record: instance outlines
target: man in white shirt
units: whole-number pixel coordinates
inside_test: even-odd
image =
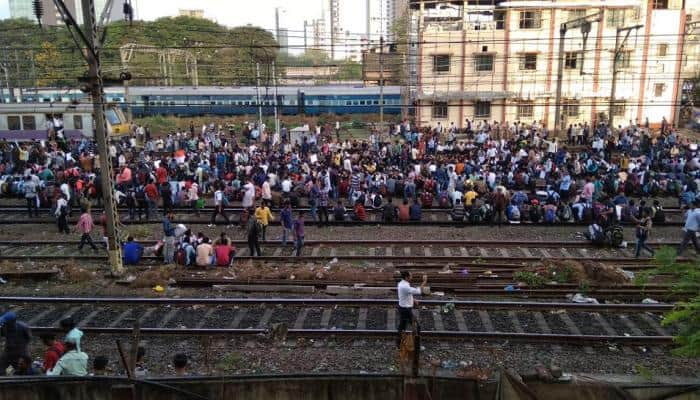
[[[427,275],[423,275],[420,288],[414,288],[410,286],[411,273],[408,271],[401,271],[401,280],[398,284],[397,288],[399,308],[399,315],[400,319],[398,329],[397,347],[400,347],[401,338],[401,334],[407,326],[413,326],[413,307],[418,303],[413,299],[413,295],[420,295],[427,284]]]

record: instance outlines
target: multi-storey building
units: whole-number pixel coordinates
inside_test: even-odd
[[[555,125],[556,107],[560,107],[562,127],[572,123],[607,120],[612,111],[615,126],[631,121],[660,123],[663,118],[673,121],[677,113],[682,80],[689,64],[698,65],[700,59],[683,58],[687,8],[683,0],[576,0],[544,2],[527,0],[503,1],[469,0],[464,2],[425,0],[411,0],[411,6],[419,21],[416,94],[416,119],[422,125],[448,124],[452,122],[464,128],[466,119],[507,121],[541,121],[552,129]],[[564,35],[561,78],[561,98],[557,104],[560,33],[562,24],[583,17],[592,22],[586,36],[580,28],[568,29]],[[616,88],[611,111],[609,107],[613,78],[613,55],[618,48]]]

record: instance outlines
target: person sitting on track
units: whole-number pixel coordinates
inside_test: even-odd
[[[143,245],[139,244],[134,240],[133,236],[129,236],[123,246],[123,261],[125,265],[138,265],[143,255],[144,249]]]

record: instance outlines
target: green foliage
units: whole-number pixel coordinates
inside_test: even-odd
[[[534,272],[526,271],[516,271],[513,275],[514,279],[519,282],[523,282],[530,288],[538,288],[544,286],[546,279],[542,276]]]
[[[236,371],[241,368],[241,363],[243,359],[240,353],[236,352],[231,352],[226,354],[216,363],[215,368],[220,371],[227,373],[231,373]]]
[[[678,355],[693,357],[700,357],[700,263],[697,259],[687,263],[677,263],[675,249],[668,247],[663,247],[656,252],[655,262],[658,266],[650,271],[638,275],[636,283],[644,286],[660,275],[671,276],[670,280],[673,284],[673,291],[690,300],[676,303],[675,308],[664,317],[663,325],[675,324],[680,327],[678,335],[674,339],[678,346],[673,352]]]
[[[638,374],[638,375],[641,379],[642,382],[652,382],[655,380],[654,375],[652,370],[646,367],[641,364],[635,364],[634,368]]]
[[[188,50],[197,60],[200,85],[249,85],[255,82],[255,62],[266,65],[261,71],[262,83],[271,82],[271,72],[267,65],[277,57],[277,44],[272,34],[261,28],[250,26],[228,28],[211,21],[183,16],[162,18],[154,21],[134,21],[133,26],[123,21],[113,22],[106,27],[105,41],[102,51],[102,68],[105,76],[115,78],[123,68],[119,48],[128,43],[167,48]],[[25,19],[8,19],[0,21],[0,47],[21,49],[19,65],[22,72],[20,77],[10,77],[25,87],[33,86],[30,72],[33,58],[36,70],[37,83],[43,86],[77,86],[76,78],[83,75],[86,70],[85,63],[67,29],[63,26],[38,28],[36,22]],[[158,54],[134,53],[128,69],[133,75],[132,85],[157,85],[163,80]],[[172,60],[171,73],[173,85],[191,85],[191,78],[187,76],[184,61],[176,57]],[[16,61],[11,68],[16,70]]]

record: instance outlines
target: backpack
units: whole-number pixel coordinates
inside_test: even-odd
[[[529,218],[531,222],[536,223],[540,222],[542,215],[541,211],[541,207],[538,205],[532,205],[529,211]]]
[[[520,216],[520,211],[518,207],[514,205],[510,205],[512,206],[509,206],[507,212],[507,216],[510,221],[520,221],[521,215]]]
[[[176,251],[175,256],[175,260],[176,264],[181,265],[186,265],[186,251],[182,248],[181,248]]]
[[[589,228],[590,239],[593,244],[598,245],[600,246],[605,244],[605,235],[603,230],[600,226],[596,224],[591,224]]]
[[[139,186],[136,191],[135,194],[135,196],[136,200],[141,201],[145,201],[145,195],[144,188],[141,186]]]
[[[653,212],[652,221],[655,223],[664,223],[665,221],[665,211],[661,208],[652,207]]]
[[[609,232],[609,237],[611,246],[615,247],[619,247],[621,246],[624,239],[622,226],[617,225],[613,227],[612,227]]]
[[[448,198],[449,197],[447,192],[445,191],[441,191],[443,192],[440,192],[438,201],[440,209],[441,208],[447,208],[449,203]]]
[[[481,210],[482,209],[473,209],[473,211],[469,213],[469,222],[474,224],[478,224],[482,222],[483,220],[483,216]]]
[[[554,209],[550,207],[551,208],[547,208],[545,212],[545,222],[549,224],[553,224],[555,222],[556,218],[556,213]]]
[[[572,212],[571,208],[567,205],[564,205],[560,207],[559,212],[559,217],[561,221],[566,222],[570,221],[572,218]]]

